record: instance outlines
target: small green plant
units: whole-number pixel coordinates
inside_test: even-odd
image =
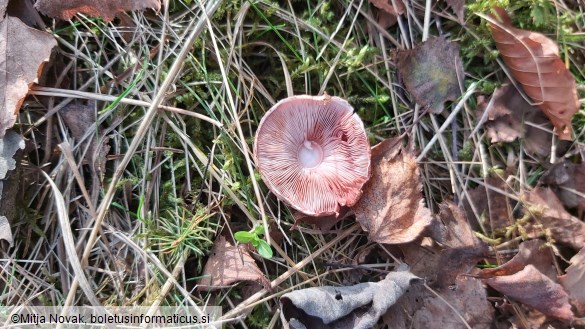
[[[273,252],[269,244],[264,240],[260,237],[265,233],[264,226],[258,226],[250,231],[239,231],[234,234],[234,238],[239,242],[244,243],[249,243],[255,247],[260,255],[265,258],[268,259],[272,258]]]

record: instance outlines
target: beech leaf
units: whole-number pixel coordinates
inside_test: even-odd
[[[385,140],[372,148],[372,174],[370,180],[364,185],[362,197],[353,208],[357,219],[363,229],[368,232],[370,240],[381,243],[396,244],[410,242],[417,238],[420,234],[431,222],[431,214],[429,209],[425,207],[421,193],[422,185],[418,165],[413,154],[401,149],[401,139],[394,138]]]
[[[372,328],[389,307],[396,303],[399,299],[409,288],[412,281],[419,278],[407,271],[389,272],[383,281],[361,283],[351,286],[342,286],[338,287],[328,286],[307,288],[284,294],[280,299],[281,308],[285,317],[292,329],[305,328],[334,328],[338,329],[345,328],[365,329]]]
[[[571,310],[571,306],[568,302],[568,296],[561,286],[539,271],[532,265],[527,265],[521,270],[511,275],[497,276],[483,280],[491,287],[510,298],[519,302],[534,308],[544,314],[568,321],[572,320],[574,316]]]
[[[159,11],[161,6],[161,0],[40,0],[35,3],[35,8],[44,14],[51,17],[65,20],[69,20],[78,13],[82,13],[95,17],[101,17],[106,21],[111,21],[117,14],[128,11],[143,10],[150,8]]]
[[[566,270],[566,274],[560,277],[559,280],[561,284],[569,294],[570,301],[576,308],[581,315],[585,315],[585,246],[576,255],[571,258],[570,263],[571,264]]]
[[[571,119],[580,107],[574,78],[559,56],[558,46],[553,41],[542,34],[512,27],[510,18],[504,9],[497,7],[495,11],[499,17],[492,15],[488,21],[496,46],[511,74],[521,85],[526,94],[534,101],[550,120],[555,127],[555,131],[559,138],[566,140],[571,139]]]
[[[221,235],[216,241],[203,270],[203,277],[200,282],[199,289],[206,290],[213,290],[223,288],[232,284],[243,281],[251,281],[259,283],[266,287],[269,286],[269,282],[248,252],[243,246],[234,246],[230,243]]]
[[[405,84],[406,88],[418,103],[429,108],[434,113],[439,113],[443,111],[445,101],[455,101],[461,94],[459,77],[463,77],[463,67],[459,52],[459,46],[453,42],[447,41],[445,37],[431,37],[428,40],[412,49],[399,51],[397,58],[397,68]]]
[[[17,114],[31,85],[36,82],[44,62],[48,61],[53,47],[57,44],[54,38],[48,33],[30,28],[17,18],[6,16],[0,23],[0,69],[0,84],[3,90],[0,94],[0,138],[4,136],[5,132],[14,125]]]

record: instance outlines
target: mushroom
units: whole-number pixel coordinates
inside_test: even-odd
[[[366,133],[362,122],[348,102],[339,97],[302,95],[290,97],[280,101],[271,108],[261,120],[255,137],[254,152],[259,171],[265,183],[277,197],[303,213],[314,216],[338,215],[341,206],[353,206],[361,195],[363,186],[370,176],[370,148]]]

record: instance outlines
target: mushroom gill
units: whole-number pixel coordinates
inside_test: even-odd
[[[316,216],[337,214],[342,206],[350,206],[356,203],[360,196],[362,187],[369,177],[370,169],[370,148],[365,130],[362,122],[348,102],[338,97],[305,95],[289,97],[275,104],[261,120],[255,139],[254,151],[261,176],[267,185],[279,198],[305,214]]]

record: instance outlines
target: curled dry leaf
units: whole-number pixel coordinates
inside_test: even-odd
[[[477,108],[481,118],[486,118],[485,126],[487,129],[487,134],[492,143],[505,142],[511,142],[519,138],[524,138],[524,146],[527,151],[544,156],[550,152],[551,140],[551,136],[546,130],[537,128],[532,125],[524,124],[527,122],[537,125],[546,125],[549,121],[543,113],[526,101],[512,84],[506,84],[495,90],[489,102],[485,101],[484,97],[478,97],[478,106]],[[488,113],[484,113],[487,109]]]
[[[258,267],[254,260],[243,246],[234,246],[227,241],[222,235],[216,241],[206,264],[203,270],[203,277],[200,282],[199,289],[204,290],[213,290],[223,288],[232,284],[243,281],[251,281],[261,283],[264,287],[268,287],[269,283],[267,279]]]
[[[142,10],[149,8],[159,11],[161,6],[161,0],[64,0],[40,0],[36,2],[35,6],[39,11],[48,16],[65,20],[70,20],[75,14],[80,13],[86,14],[95,17],[101,17],[106,21],[110,21],[119,13],[127,11]]]
[[[0,72],[0,86],[4,86],[0,95],[0,138],[4,136],[6,130],[13,126],[18,112],[31,85],[36,82],[44,62],[48,61],[53,47],[57,44],[54,38],[48,33],[30,28],[17,18],[7,16],[0,23],[0,55]]]
[[[399,51],[397,57],[397,68],[405,84],[406,88],[413,96],[417,103],[429,108],[433,113],[439,113],[443,111],[445,101],[454,101],[461,95],[460,88],[460,79],[464,76],[462,62],[459,53],[459,47],[456,43],[447,41],[445,37],[431,37],[428,40],[412,49],[408,50]]]
[[[559,278],[560,283],[569,294],[569,296],[572,306],[573,304],[581,316],[585,316],[585,246],[576,255],[571,258],[570,263],[571,264],[566,270],[566,274]]]
[[[404,14],[406,9],[402,0],[394,0],[395,6],[391,0],[372,0],[368,1],[375,7],[378,8],[377,22],[385,29],[396,24],[397,20],[397,16]]]
[[[521,303],[531,307],[547,315],[566,321],[571,321],[574,316],[571,310],[571,306],[568,302],[568,296],[561,286],[539,271],[532,265],[527,265],[521,270],[511,275],[497,276],[483,280],[491,287],[508,297]]]
[[[492,15],[489,24],[496,45],[503,59],[513,76],[522,86],[527,95],[535,101],[539,107],[547,116],[555,127],[555,131],[560,138],[567,140],[571,138],[571,119],[579,108],[579,104],[574,77],[566,67],[559,55],[559,50],[555,42],[539,33],[518,29],[512,26],[510,18],[504,9],[496,7],[497,18]]]
[[[425,207],[421,192],[422,186],[418,167],[414,155],[402,149],[399,137],[385,140],[372,148],[372,174],[370,180],[364,185],[362,197],[353,208],[357,219],[363,229],[368,232],[369,238],[373,241],[381,243],[396,244],[410,242],[417,238],[421,233],[431,222],[431,214],[429,209]]]
[[[446,0],[447,3],[452,9],[456,15],[460,23],[464,23],[464,12],[465,0]]]
[[[291,328],[332,328],[363,329],[372,328],[378,320],[410,287],[412,281],[419,278],[407,271],[390,272],[383,281],[356,284],[352,286],[336,287],[330,286],[316,287],[298,290],[284,294],[280,299],[281,308],[284,316]]]
[[[495,268],[486,268],[481,270],[479,274],[479,278],[488,278],[498,276],[511,275],[523,269],[527,265],[532,265],[542,273],[554,280],[556,277],[556,271],[553,264],[553,254],[551,249],[541,240],[531,240],[523,242],[520,246],[518,253],[510,260],[502,265]]]
[[[529,205],[528,209],[535,217],[537,223],[542,224],[556,242],[569,246],[578,251],[585,246],[585,223],[581,221],[567,212],[560,201],[550,188],[537,187],[527,193],[524,198]],[[536,231],[539,228],[532,228]]]

